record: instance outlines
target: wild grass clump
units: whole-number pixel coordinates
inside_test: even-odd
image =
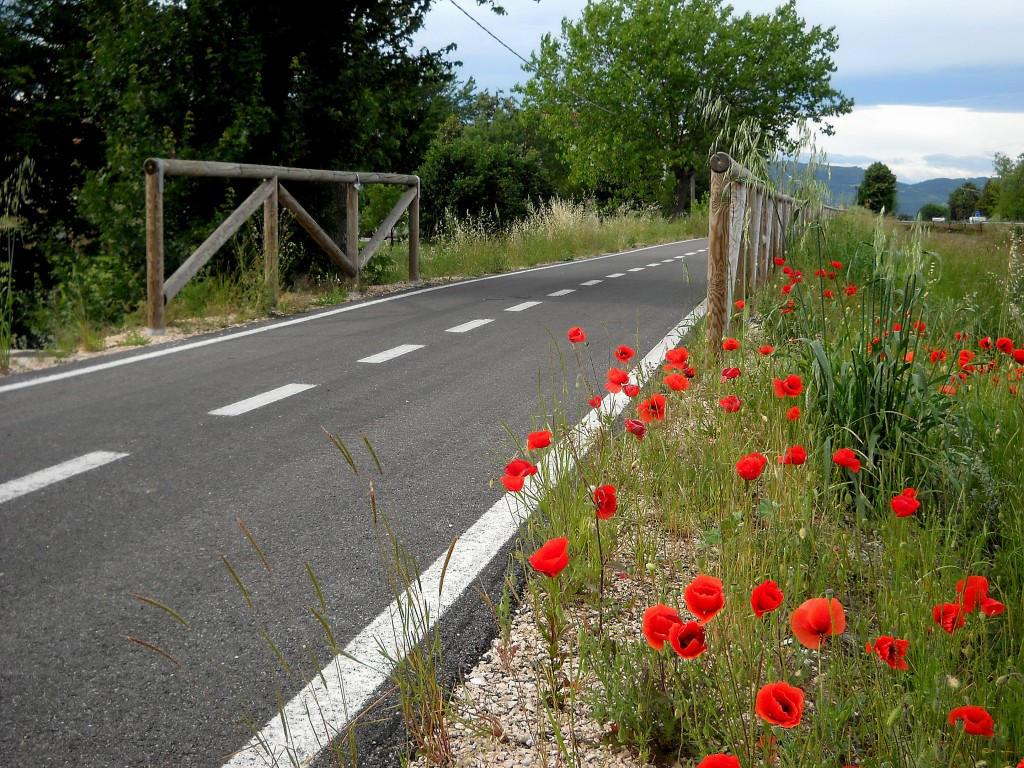
[[[524,552],[565,539],[562,568],[547,567],[540,547],[530,560],[536,585],[526,591],[542,637],[556,624],[563,642],[547,651],[553,663],[580,671],[555,679],[548,718],[557,718],[559,696],[582,690],[599,722],[612,724],[609,738],[659,765],[693,766],[718,753],[737,757],[741,766],[884,766],[1015,765],[1024,753],[1024,617],[1020,609],[1024,585],[1024,491],[1019,480],[1024,421],[1019,380],[1024,378],[1024,338],[1002,290],[987,291],[987,313],[967,318],[935,295],[957,283],[955,270],[970,257],[949,249],[929,252],[916,233],[894,235],[874,220],[853,215],[804,233],[765,290],[737,309],[721,361],[674,350],[646,386],[630,390],[625,433],[597,441],[575,479],[565,478],[529,524]],[[632,386],[623,364],[603,382],[590,374],[604,365],[578,365],[579,399]],[[987,253],[986,275],[999,289],[1010,281],[1010,251]],[[606,519],[594,489],[607,485],[616,489],[618,507]],[[630,600],[611,600],[605,586],[612,575],[633,585]],[[563,757],[570,763],[578,745],[567,742]],[[567,647],[580,659],[575,667],[565,659]],[[521,459],[532,465],[541,455],[533,450]],[[512,462],[509,477],[527,470]]]

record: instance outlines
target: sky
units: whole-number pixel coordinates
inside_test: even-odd
[[[818,139],[833,165],[866,165],[876,160],[887,163],[900,180],[912,183],[930,178],[992,175],[992,158],[997,151],[1015,157],[1024,152],[1024,8],[1024,0],[796,0],[799,13],[811,23],[835,27],[839,38],[834,84],[857,103],[852,113],[834,120],[836,135]],[[527,78],[518,59],[495,42],[447,0],[436,0],[413,45],[436,49],[455,42],[457,49],[449,57],[462,63],[458,70],[461,78],[474,77],[479,88],[507,91]],[[562,18],[578,19],[586,0],[502,0],[508,15],[499,16],[469,0],[454,0],[526,59],[545,33],[558,34]],[[737,13],[773,10],[778,0],[732,0]]]

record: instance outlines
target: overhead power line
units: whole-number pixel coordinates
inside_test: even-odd
[[[454,0],[449,0],[454,7],[456,8],[489,36],[526,65],[529,66],[530,62],[501,39],[496,34],[492,32],[462,7]]]

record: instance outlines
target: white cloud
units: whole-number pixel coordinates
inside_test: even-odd
[[[964,108],[896,105],[883,105],[856,109],[851,113],[834,121],[836,134],[819,138],[819,143],[834,164],[856,163],[862,165],[871,160],[878,160],[887,164],[901,181],[914,182],[930,178],[992,175],[991,162],[996,151],[1015,156],[1024,152],[1024,113],[972,111]]]

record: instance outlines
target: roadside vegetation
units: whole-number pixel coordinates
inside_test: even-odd
[[[570,329],[565,358],[578,366],[575,397],[584,409],[611,390],[632,397],[624,430],[601,440],[573,473],[540,483],[530,477],[543,454],[568,437],[569,423],[551,415],[506,469],[504,487],[536,498],[540,512],[528,521],[519,560],[530,574],[521,596],[543,642],[540,654],[510,663],[536,666],[539,734],[571,765],[584,753],[570,717],[581,699],[604,731],[603,743],[624,745],[644,763],[689,766],[1007,766],[1024,759],[1024,558],[1024,493],[1020,481],[1024,419],[1020,379],[1024,378],[1024,288],[1019,237],[999,248],[943,236],[931,251],[915,233],[893,233],[868,215],[853,212],[803,233],[764,291],[738,304],[724,348],[708,355],[699,336],[667,354],[648,386],[630,388],[631,348],[591,349],[584,329]],[[449,717],[472,719],[455,698]]]

